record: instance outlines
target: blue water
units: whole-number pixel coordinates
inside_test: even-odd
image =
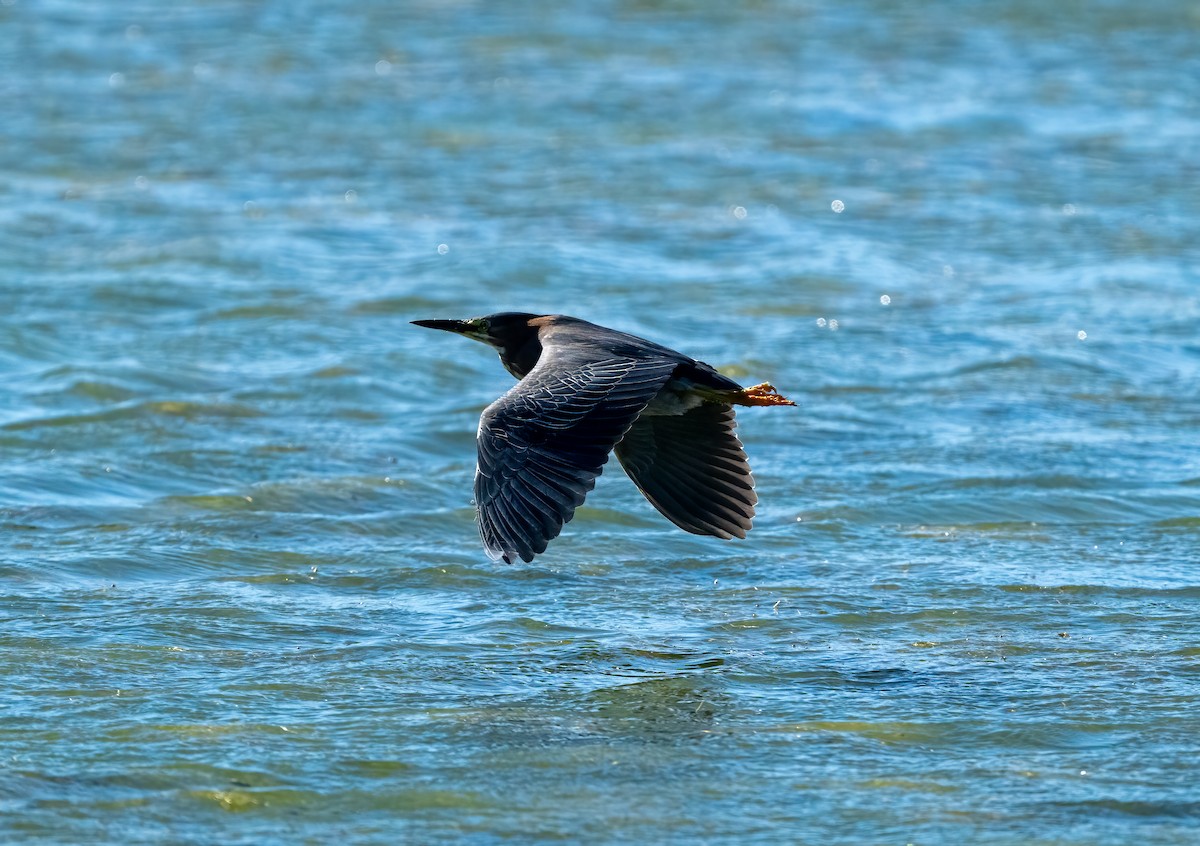
[[[1200,446],[1200,19],[1193,3],[849,2],[288,3],[4,1],[0,8],[0,799],[0,841],[18,843],[967,843],[1064,844],[1194,843],[1200,836]],[[506,309],[569,313],[670,344],[749,384],[770,380],[800,406],[738,413],[761,499],[755,529],[743,543],[694,537],[661,519],[613,463],[562,537],[530,566],[493,565],[479,546],[470,497],[478,413],[512,381],[485,347],[410,326],[409,319],[471,316]]]

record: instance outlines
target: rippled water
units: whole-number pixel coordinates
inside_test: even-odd
[[[1200,18],[1193,3],[614,2],[545,4],[232,2],[150,3],[6,0],[0,8],[0,510],[0,839],[13,842],[329,843],[480,842],[1192,843],[1200,834],[1196,739],[1200,730],[1200,191]],[[771,380],[801,405],[739,414],[762,500],[755,531],[742,543],[686,536],[658,516],[614,465],[564,535],[533,566],[495,566],[481,554],[469,503],[477,413],[512,381],[484,347],[410,327],[408,320],[514,309],[570,313],[655,338],[751,382]]]

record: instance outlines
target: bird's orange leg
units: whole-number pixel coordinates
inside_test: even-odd
[[[734,395],[731,401],[736,404],[747,406],[795,406],[796,403],[779,394],[772,384],[762,383],[742,390]]]

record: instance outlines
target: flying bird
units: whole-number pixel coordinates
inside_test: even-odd
[[[488,556],[505,562],[528,561],[543,552],[586,498],[612,451],[642,494],[668,519],[687,532],[721,538],[743,538],[749,532],[757,498],[746,455],[735,433],[734,406],[793,406],[768,383],[745,388],[706,364],[654,342],[567,316],[507,312],[463,320],[416,320],[415,325],[452,332],[489,344],[518,383],[483,411],[477,435],[478,457],[474,488],[480,534]]]

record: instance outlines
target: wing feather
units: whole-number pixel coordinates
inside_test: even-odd
[[[597,360],[547,346],[533,371],[483,412],[479,429],[475,494],[481,537],[489,555],[510,563],[519,558],[527,562],[544,550],[592,489],[612,449],[670,377],[679,362],[668,357],[611,355]]]
[[[645,415],[638,419],[615,449],[615,453],[628,474],[647,499],[666,517],[685,531],[724,538],[736,537],[743,538],[750,529],[757,497],[746,455],[734,431],[736,424],[732,406],[718,403],[704,403],[680,415]]]

